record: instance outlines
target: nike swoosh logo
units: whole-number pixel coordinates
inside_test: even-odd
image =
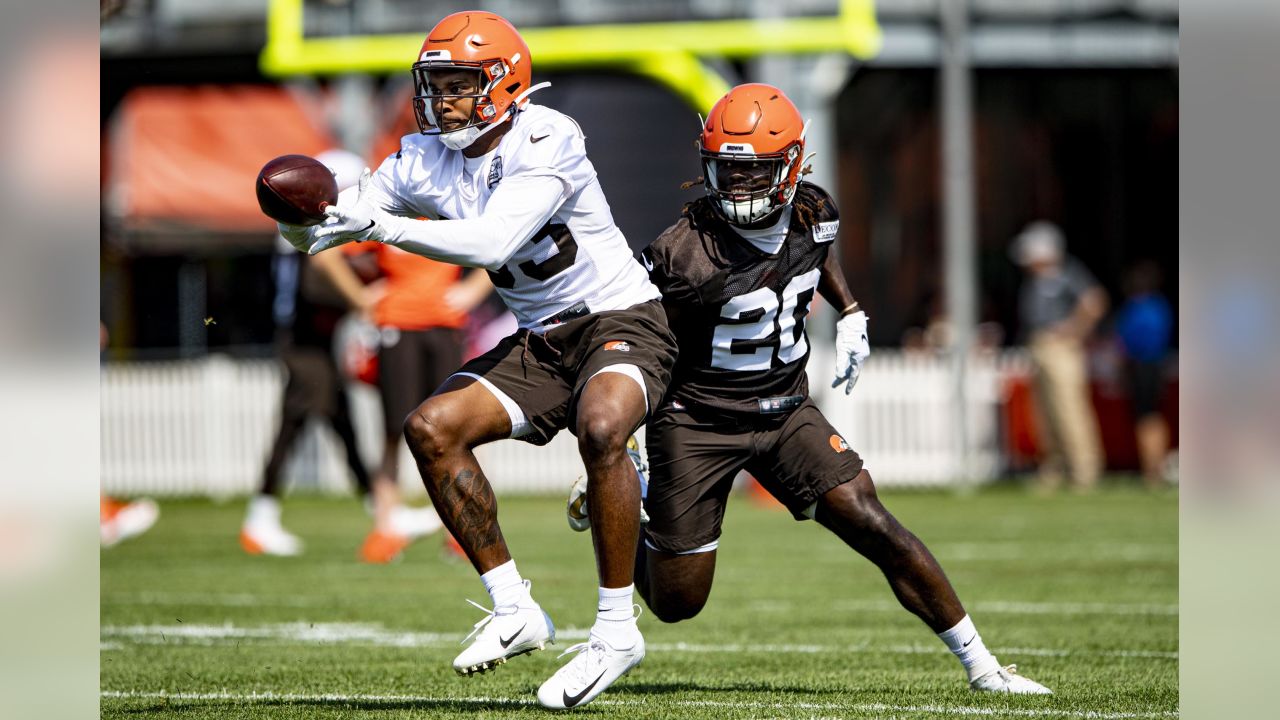
[[[527,627],[527,623],[526,623],[508,638],[499,637],[500,645],[505,649],[507,649],[521,632]]]
[[[357,232],[363,233],[371,229],[376,225],[375,221],[371,220],[368,226]]]
[[[570,708],[576,706],[595,686],[607,671],[602,671],[602,673],[579,693],[571,697],[565,690],[563,693],[563,702],[566,708]]]
[[[973,641],[977,637],[976,635],[972,637],[969,640],[962,644],[962,648],[967,648]]]
[[[539,137],[535,137],[531,135],[530,140],[531,143],[537,143],[549,137],[549,134]]]

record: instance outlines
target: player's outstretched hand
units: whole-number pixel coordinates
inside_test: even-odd
[[[315,226],[298,226],[277,222],[278,231],[294,248],[300,252],[308,252],[314,241],[311,233],[315,228]]]
[[[860,375],[861,365],[871,353],[867,335],[867,317],[864,312],[858,311],[842,318],[836,323],[836,346],[835,377],[831,387],[836,388],[845,382],[845,395],[850,394]]]
[[[314,240],[308,252],[313,255],[324,250],[351,242],[369,240],[380,240],[378,217],[381,213],[372,200],[369,190],[371,171],[366,167],[353,194],[350,189],[339,194],[337,205],[331,205],[325,208],[326,220],[311,233]]]

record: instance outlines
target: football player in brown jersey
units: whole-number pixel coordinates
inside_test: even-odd
[[[747,469],[800,520],[814,519],[882,570],[900,603],[930,627],[961,661],[975,690],[1035,694],[1050,693],[1047,688],[1000,665],[986,648],[945,574],[929,550],[882,505],[863,462],[809,398],[805,369],[810,350],[804,326],[815,291],[839,310],[835,386],[851,391],[868,350],[866,316],[859,308],[830,249],[840,223],[834,201],[823,189],[800,180],[805,160],[805,122],[793,103],[777,87],[750,83],[734,88],[713,107],[702,128],[701,149],[706,195],[686,206],[682,215],[644,254],[652,278],[660,289],[680,351],[664,405],[648,424],[649,476],[645,507],[650,519],[644,530],[636,584],[653,613],[668,623],[691,618],[705,606],[711,587],[726,500],[738,470]]]

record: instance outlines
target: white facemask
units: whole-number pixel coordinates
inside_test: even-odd
[[[761,198],[756,200],[736,201],[725,199],[720,200],[721,209],[730,222],[736,225],[745,225],[753,223],[762,219],[774,211],[778,207],[771,199]]]

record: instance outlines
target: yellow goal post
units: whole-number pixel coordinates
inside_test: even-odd
[[[521,28],[538,70],[606,69],[636,74],[659,82],[699,112],[706,112],[730,87],[724,78],[700,58],[748,59],[766,54],[792,55],[842,52],[864,60],[877,54],[883,38],[875,16],[874,0],[839,0],[838,15],[822,17],[794,17]],[[303,24],[304,0],[269,0],[266,44],[260,56],[260,67],[269,77],[320,76],[353,73],[389,74],[408,71],[429,27],[413,33],[306,38]]]

